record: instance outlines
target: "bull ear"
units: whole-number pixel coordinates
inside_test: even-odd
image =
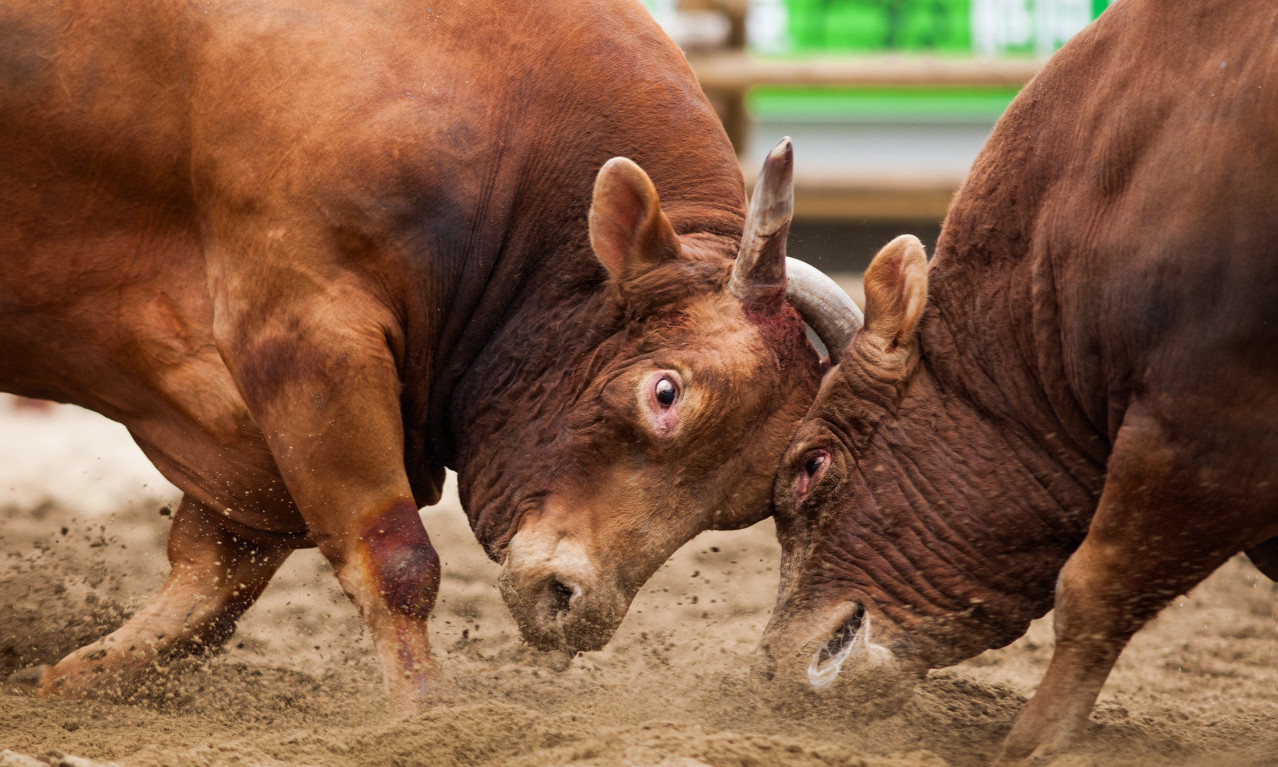
[[[679,243],[673,228],[661,209],[656,189],[649,177],[635,162],[623,157],[615,157],[603,165],[596,179],[589,216],[589,232],[592,249],[613,280],[619,283],[639,275],[659,264],[678,257]]]
[[[864,284],[866,299],[865,323],[866,331],[877,336],[887,345],[902,345],[912,340],[926,304],[928,279],[926,256],[921,242],[913,235],[901,235],[880,250],[865,273]]]

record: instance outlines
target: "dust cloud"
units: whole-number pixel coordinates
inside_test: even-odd
[[[0,694],[0,766],[18,767],[28,755],[49,763],[86,764],[62,755],[123,765],[511,765],[662,765],[671,766],[858,765],[862,767],[974,767],[988,762],[1045,668],[1052,651],[1050,618],[1036,622],[1022,640],[951,669],[933,672],[902,711],[871,721],[836,711],[798,713],[775,708],[758,695],[749,675],[754,648],[775,598],[778,549],[769,523],[740,532],[704,534],[685,547],[644,588],[609,648],[580,656],[562,673],[522,642],[496,591],[498,568],[478,549],[452,491],[422,515],[444,563],[444,580],[432,624],[432,645],[448,681],[448,703],[400,720],[385,716],[371,642],[322,558],[314,550],[294,553],[222,653],[172,663],[128,698],[87,702],[37,699],[10,684]],[[122,429],[80,410],[19,411],[0,398],[0,680],[31,664],[49,662],[113,629],[157,591],[165,573],[164,542],[176,493],[145,463]],[[1114,671],[1093,714],[1087,741],[1061,765],[1270,765],[1278,763],[1278,589],[1243,559],[1235,559],[1138,635]]]

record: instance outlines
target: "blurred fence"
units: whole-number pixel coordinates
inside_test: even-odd
[[[686,52],[692,66],[742,158],[748,181],[768,147],[782,135],[793,135],[796,148],[796,216],[818,219],[881,221],[939,220],[985,137],[1007,105],[1050,54],[1102,12],[1111,0],[644,0],[648,7]]]

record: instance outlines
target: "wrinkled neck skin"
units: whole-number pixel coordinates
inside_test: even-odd
[[[622,312],[613,299],[601,268],[594,273],[543,286],[539,294],[529,297],[523,310],[515,312],[463,377],[453,399],[453,433],[457,435],[456,468],[458,472],[460,498],[477,538],[494,561],[500,561],[522,511],[537,505],[549,490],[554,473],[566,467],[540,461],[531,476],[524,476],[534,467],[524,460],[511,460],[511,456],[550,453],[564,432],[564,421],[573,402],[584,393],[581,389],[598,371],[592,368],[615,355],[622,339],[618,337],[624,326]]]
[[[401,363],[406,466],[419,504],[437,501],[446,467],[462,469],[464,446],[483,395],[471,390],[488,385],[477,371],[503,340],[518,337],[533,348],[504,348],[501,353],[528,357],[533,366],[566,361],[575,354],[557,345],[582,343],[578,330],[597,341],[599,324],[609,322],[603,300],[604,274],[588,245],[587,216],[596,175],[608,159],[622,155],[638,162],[652,178],[676,231],[729,241],[740,237],[746,194],[731,144],[679,52],[641,7],[610,8],[605,23],[578,3],[501,4],[459,15],[448,56],[428,55],[429,69],[443,70],[464,87],[442,87],[443,104],[426,113],[431,132],[413,142],[429,150],[402,193],[404,213],[393,222],[402,239],[404,285],[396,286],[405,328]],[[430,25],[437,25],[436,13],[424,10]]]
[[[1055,420],[1051,411],[1009,402],[1004,392],[1023,391],[1009,370],[996,387],[972,381],[970,363],[955,351],[953,336],[942,315],[931,307],[924,321],[919,353],[904,378],[884,374],[874,351],[864,343],[841,367],[849,373],[830,382],[846,391],[827,399],[837,402],[859,397],[862,405],[850,412],[831,409],[821,417],[856,458],[848,462],[830,514],[817,521],[822,532],[809,538],[788,519],[780,535],[806,564],[800,574],[792,563],[785,579],[813,578],[803,591],[818,596],[835,593],[864,605],[878,638],[905,665],[921,670],[949,665],[1018,639],[1031,621],[1051,609],[1056,576],[1084,536],[1103,477],[1103,465],[1080,453],[1059,422],[1043,432],[1024,425]]]
[[[737,239],[705,232],[681,235],[685,254],[697,254],[686,263],[669,266],[684,273],[677,281],[686,296],[670,295],[669,302],[643,307],[630,306],[588,250],[534,280],[526,296],[460,380],[452,400],[452,430],[457,440],[456,466],[461,500],[477,539],[494,561],[504,561],[506,547],[525,513],[537,511],[551,495],[571,488],[574,502],[590,489],[611,481],[605,474],[617,451],[643,450],[643,440],[627,433],[616,434],[616,425],[598,417],[587,424],[574,415],[575,405],[601,397],[600,384],[650,351],[649,325],[677,319],[682,303],[700,294],[719,289],[727,282]]]

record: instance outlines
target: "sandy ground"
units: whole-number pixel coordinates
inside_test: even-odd
[[[446,566],[431,639],[450,683],[450,703],[402,720],[385,717],[370,642],[323,560],[312,550],[294,554],[224,651],[212,658],[177,663],[131,700],[87,703],[35,699],[10,686],[0,697],[1,765],[19,765],[21,753],[56,762],[60,753],[128,765],[745,765],[961,766],[985,764],[1045,668],[1053,646],[1049,621],[1038,621],[1023,640],[952,669],[934,672],[902,712],[873,722],[840,713],[781,714],[757,697],[748,677],[754,646],[774,602],[778,549],[769,523],[734,533],[705,534],[686,546],[646,585],[611,645],[556,674],[522,643],[495,590],[498,567],[483,557],[451,492],[422,516]],[[0,679],[35,662],[50,662],[115,627],[157,590],[165,571],[163,506],[176,502],[176,492],[152,470],[121,428],[77,408],[22,412],[0,397]],[[1243,560],[1234,560],[1140,634],[1116,668],[1094,713],[1087,741],[1065,765],[1278,765],[1278,589]]]

